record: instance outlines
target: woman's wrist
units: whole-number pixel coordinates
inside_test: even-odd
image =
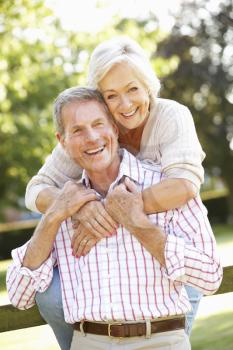
[[[42,213],[45,213],[50,206],[51,206],[58,196],[61,190],[61,189],[54,187],[48,187],[44,189],[38,194],[38,195],[36,199],[36,206],[38,210]]]

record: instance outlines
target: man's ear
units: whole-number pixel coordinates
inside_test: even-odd
[[[118,139],[119,135],[119,130],[116,124],[114,123],[112,124],[113,126],[114,131],[117,136]]]
[[[56,132],[56,135],[55,133],[57,139],[62,146],[64,149],[65,147],[65,139],[64,135],[63,135],[58,132]]]

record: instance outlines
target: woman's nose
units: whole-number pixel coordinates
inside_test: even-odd
[[[129,108],[132,104],[131,100],[126,96],[124,95],[122,96],[121,97],[121,106],[127,108]]]

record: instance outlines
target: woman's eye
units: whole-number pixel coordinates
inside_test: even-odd
[[[133,92],[138,90],[139,89],[135,86],[136,87],[132,87],[128,90],[132,92]]]

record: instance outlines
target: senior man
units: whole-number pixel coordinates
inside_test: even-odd
[[[147,216],[144,212],[141,191],[161,180],[160,167],[149,162],[141,162],[125,150],[118,148],[118,131],[98,91],[77,87],[64,90],[55,101],[56,118],[62,125],[63,132],[56,135],[65,150],[83,169],[82,182],[86,189],[80,188],[79,184],[68,182],[41,220],[29,242],[12,252],[13,262],[7,272],[7,288],[11,303],[22,310],[35,305],[35,294],[46,290],[50,284],[53,274],[53,265],[58,264],[61,282],[64,313],[66,322],[73,324],[75,330],[71,346],[71,350],[94,349],[164,349],[183,350],[190,349],[189,339],[184,331],[184,316],[190,309],[190,304],[183,284],[195,286],[205,294],[213,294],[219,286],[222,278],[222,271],[216,251],[216,243],[206,215],[206,210],[198,197],[179,209]],[[106,209],[119,224],[114,235],[99,240],[87,255],[77,258],[73,256],[71,246],[73,231],[70,217],[86,203],[99,197],[104,201]]]

